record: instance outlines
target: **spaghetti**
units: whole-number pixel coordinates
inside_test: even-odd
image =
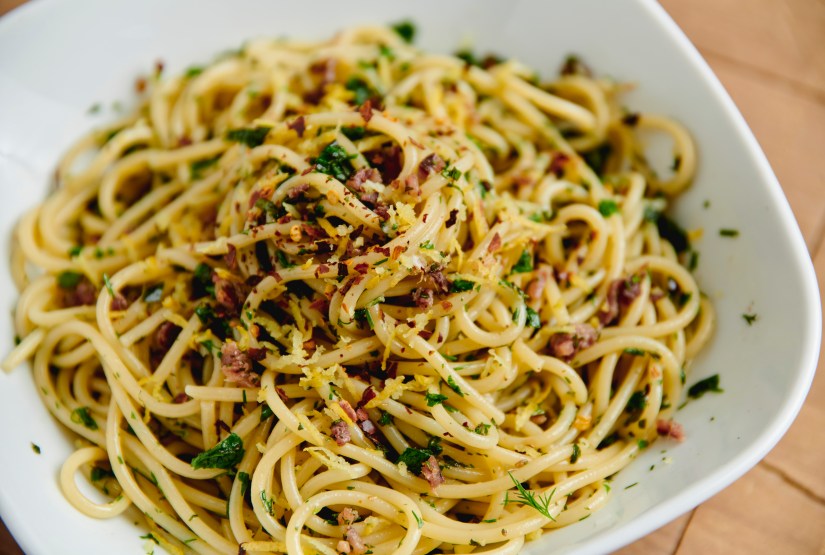
[[[238,52],[170,79],[153,78],[147,100],[137,112],[80,140],[59,163],[59,188],[19,222],[13,259],[13,273],[22,292],[14,319],[21,342],[3,365],[8,369],[32,358],[35,381],[48,409],[87,444],[67,460],[59,481],[69,502],[91,517],[110,518],[134,505],[145,515],[154,540],[171,552],[246,553],[514,553],[547,530],[577,522],[606,503],[609,479],[659,435],[681,436],[672,414],[683,393],[684,369],[712,332],[713,310],[682,263],[691,255],[681,231],[662,214],[670,199],[689,184],[695,169],[694,143],[681,125],[664,117],[624,113],[617,100],[623,86],[594,76],[571,58],[556,81],[544,84],[519,62],[426,54],[407,43],[410,28],[363,27],[346,30],[326,42],[254,41]],[[675,142],[673,175],[660,177],[644,158],[640,130],[664,132]],[[73,480],[80,470],[112,499],[101,505],[83,496]]]

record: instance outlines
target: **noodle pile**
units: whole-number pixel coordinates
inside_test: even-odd
[[[661,116],[626,113],[617,99],[624,86],[592,75],[578,60],[570,59],[557,80],[545,84],[518,61],[424,54],[409,43],[411,26],[351,28],[324,42],[262,41],[177,77],[152,76],[145,102],[135,113],[79,140],[58,166],[58,189],[19,222],[12,270],[22,292],[14,319],[21,342],[3,365],[9,369],[30,358],[43,402],[59,421],[85,440],[64,466],[60,483],[69,502],[91,517],[112,518],[134,505],[146,516],[152,539],[172,553],[399,553],[515,553],[548,530],[577,522],[607,503],[610,478],[659,435],[682,438],[672,415],[681,398],[685,368],[711,334],[714,314],[685,265],[692,256],[683,233],[661,212],[693,179],[695,148],[682,125]],[[674,142],[673,172],[662,178],[646,162],[639,132],[668,134]],[[73,480],[80,470],[112,500],[100,505],[82,494]]]

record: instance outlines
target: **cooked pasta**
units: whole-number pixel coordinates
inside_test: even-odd
[[[14,318],[21,342],[3,364],[8,370],[29,359],[45,406],[83,443],[62,468],[60,483],[69,502],[90,517],[110,518],[135,505],[145,516],[154,540],[173,553],[514,553],[547,531],[577,522],[608,502],[607,481],[659,435],[682,439],[672,415],[681,398],[685,369],[713,331],[713,311],[686,267],[692,255],[682,231],[663,214],[670,200],[690,183],[697,163],[692,140],[682,125],[665,117],[624,111],[619,100],[624,85],[596,77],[571,57],[556,80],[545,83],[518,61],[423,53],[409,43],[412,26],[350,28],[323,42],[259,40],[183,75],[165,78],[159,65],[138,111],[78,140],[59,164],[56,189],[16,227],[13,274],[22,292]],[[663,134],[673,140],[674,168],[657,173],[645,157],[642,131]],[[74,481],[80,471],[112,499],[101,505],[83,495]]]

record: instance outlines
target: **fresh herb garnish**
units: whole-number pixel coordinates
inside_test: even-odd
[[[57,276],[57,282],[60,288],[67,289],[75,288],[83,277],[81,273],[70,271],[64,271]]]
[[[469,291],[473,289],[475,285],[475,282],[469,280],[461,279],[456,279],[451,282],[450,287],[450,293],[457,293]]]
[[[393,422],[393,418],[391,414],[388,412],[382,410],[381,415],[378,420],[378,424],[384,426],[389,425]]]
[[[263,143],[272,127],[262,126],[250,129],[245,128],[229,130],[225,136],[227,140],[243,144],[250,148],[253,148],[259,146]]]
[[[636,391],[631,395],[625,408],[625,411],[630,412],[639,410],[643,410],[647,406],[647,401],[644,392],[640,391]]]
[[[366,128],[359,126],[348,126],[341,129],[342,134],[352,141],[363,139],[366,134]]]
[[[262,405],[260,417],[260,422],[262,422],[273,415],[274,413],[271,408],[268,404],[264,402]]]
[[[619,212],[619,208],[617,204],[614,200],[606,199],[599,202],[598,209],[602,216],[607,217]]]
[[[82,425],[91,430],[98,430],[98,423],[90,416],[88,407],[79,407],[72,411],[71,416],[72,422]]]
[[[718,374],[715,374],[698,382],[691,386],[688,390],[688,396],[693,399],[701,398],[704,394],[709,392],[722,393],[724,390],[719,387],[719,383],[720,379]]]
[[[524,273],[532,271],[534,267],[533,262],[533,257],[532,253],[525,249],[521,254],[517,262],[512,268],[511,273]]]
[[[442,403],[448,399],[447,395],[437,394],[432,394],[428,392],[425,396],[428,407],[432,407]]]
[[[758,318],[758,315],[755,313],[747,314],[749,313],[744,313],[743,312],[742,317],[750,327]]]
[[[342,182],[346,182],[353,173],[354,170],[350,161],[354,156],[349,155],[335,140],[323,149],[317,159],[314,160],[315,170],[319,172],[332,176]]]
[[[739,233],[739,231],[735,229],[725,228],[719,230],[719,235],[723,237],[728,237],[733,238],[738,237]]]
[[[539,315],[536,311],[529,307],[526,307],[526,325],[529,327],[535,328],[537,329],[541,327],[541,323]]]
[[[416,31],[416,27],[410,20],[405,20],[394,24],[390,27],[407,43],[412,43],[415,37]]]
[[[550,514],[549,509],[555,489],[545,496],[526,490],[516,478],[509,471],[508,474],[518,490],[518,497],[509,500],[509,496],[505,497],[505,504],[512,503],[516,503],[532,507],[541,514],[552,521],[556,519]]]
[[[197,299],[208,295],[214,298],[215,294],[215,288],[212,279],[212,268],[204,263],[199,263],[194,270],[191,285],[193,298]]]
[[[455,392],[460,396],[464,396],[465,395],[457,384],[452,376],[448,376],[447,381],[448,386]]]
[[[80,255],[83,249],[83,245],[75,245],[68,250],[68,255],[72,258],[74,258]]]
[[[213,166],[217,163],[220,158],[218,155],[217,157],[193,161],[190,165],[190,172],[192,179],[200,179],[203,175],[204,171]]]
[[[237,477],[241,483],[241,495],[244,496],[248,490],[251,482],[249,474],[245,472],[241,471],[242,472],[238,472]]]
[[[441,171],[441,175],[446,178],[454,181],[460,178],[462,174],[460,170],[452,166],[448,166]]]
[[[195,469],[208,468],[214,468],[229,469],[241,462],[245,452],[242,439],[235,432],[231,433],[214,447],[197,455],[191,462],[191,466]]]
[[[573,450],[570,458],[570,462],[571,464],[575,464],[577,462],[581,455],[581,450],[577,443],[573,443]]]
[[[473,430],[475,434],[486,436],[489,434],[489,429],[490,429],[492,425],[487,423],[479,423]]]
[[[113,299],[116,296],[112,285],[110,279],[108,275],[104,273],[103,278],[104,284],[110,295]]]
[[[410,471],[417,475],[420,475],[422,466],[433,454],[429,449],[423,449],[407,447],[398,459],[399,464],[403,462]]]

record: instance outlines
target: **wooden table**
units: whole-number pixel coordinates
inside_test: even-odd
[[[819,165],[825,155],[825,0],[662,0],[665,7],[700,50],[742,111],[776,172],[793,209],[820,276],[825,276],[825,164]],[[825,427],[825,375],[819,374],[795,424],[775,449],[759,465],[727,489],[688,514],[622,550],[621,555],[695,554],[825,554],[825,444],[822,440]],[[4,527],[0,526],[0,554],[22,553]],[[23,0],[0,0],[0,15],[20,4]]]

